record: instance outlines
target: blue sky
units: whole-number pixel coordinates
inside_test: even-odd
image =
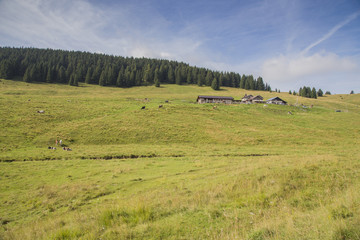
[[[261,76],[274,88],[278,88],[282,91],[297,90],[303,85],[316,87],[336,93],[360,92],[360,0],[206,0],[179,1],[167,0],[98,1],[92,0],[0,0],[0,46],[49,48],[95,52],[125,56],[159,58],[181,61],[194,65],[221,71],[233,71],[243,74],[252,74],[256,77]]]

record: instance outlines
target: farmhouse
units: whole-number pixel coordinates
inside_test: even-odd
[[[267,104],[273,104],[282,105],[286,105],[287,103],[287,102],[278,97],[273,97],[275,98],[271,98],[267,100],[266,101]]]
[[[246,95],[242,98],[241,102],[244,103],[250,104],[253,103],[263,103],[264,101],[263,102],[263,97],[259,95],[255,96],[249,95],[244,94]]]
[[[254,97],[251,95],[244,94],[246,95],[242,98],[241,102],[244,103],[248,103],[250,98]]]
[[[219,103],[232,104],[232,103],[234,99],[233,97],[219,96],[198,96],[197,101],[199,103]]]

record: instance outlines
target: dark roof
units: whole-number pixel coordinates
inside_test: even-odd
[[[198,96],[198,100],[200,98],[215,99],[222,99],[231,100],[235,99],[233,97],[219,96]]]
[[[248,95],[244,94],[246,95],[241,99],[249,99],[253,97],[252,95]]]
[[[265,101],[269,101],[276,100],[281,101],[286,103],[287,102],[278,97],[274,97],[272,98],[271,98]]]
[[[257,99],[263,100],[263,97],[259,95],[252,97],[248,100],[252,100]]]

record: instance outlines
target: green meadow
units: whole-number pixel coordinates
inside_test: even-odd
[[[228,88],[215,91],[208,87],[168,85],[125,88],[104,87],[82,84],[78,88],[59,84],[29,83],[1,79],[0,87],[0,239],[248,239],[252,240],[273,239],[360,239],[360,94],[340,94],[311,99],[280,93]],[[278,96],[290,104],[285,106],[258,104],[249,105],[243,104],[236,105],[210,104],[196,104],[197,95],[211,95],[230,96],[240,100],[245,94],[261,95],[266,99]],[[58,139],[73,151],[65,151],[55,144]],[[58,148],[53,151],[49,146]]]

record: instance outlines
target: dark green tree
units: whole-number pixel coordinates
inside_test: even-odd
[[[212,82],[211,87],[213,90],[219,90],[220,88],[219,80],[215,77]]]
[[[92,73],[92,69],[90,66],[87,71],[85,79],[85,83],[88,84],[92,83],[91,80]]]
[[[315,88],[313,87],[311,91],[311,93],[310,97],[313,98],[317,99],[317,93]]]
[[[106,84],[107,78],[106,80],[107,76],[105,69],[104,72],[103,70],[100,76],[99,83],[100,86],[105,86]]]
[[[156,68],[154,76],[154,81],[155,87],[160,87],[160,85],[159,72],[158,68]]]
[[[257,80],[257,90],[265,90],[265,87],[262,77],[258,77]]]
[[[322,97],[323,96],[323,92],[320,88],[317,92],[318,97]]]

